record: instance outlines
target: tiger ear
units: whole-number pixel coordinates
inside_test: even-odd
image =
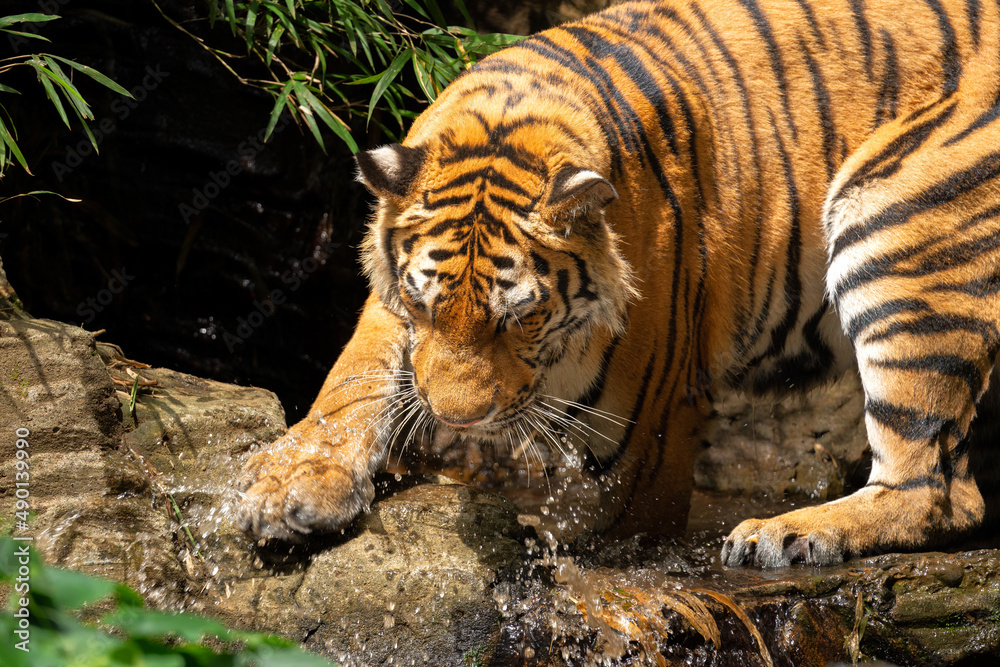
[[[358,153],[355,157],[359,169],[358,180],[377,196],[401,197],[407,194],[424,161],[424,149],[407,147],[400,144],[390,144],[374,149]]]
[[[559,172],[555,178],[546,203],[555,209],[576,212],[581,209],[595,208],[602,208],[619,197],[612,184],[595,171],[578,167],[568,167]]]

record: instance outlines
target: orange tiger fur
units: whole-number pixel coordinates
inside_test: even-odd
[[[707,411],[706,380],[757,391],[806,388],[857,361],[866,393],[866,420],[874,461],[868,486],[837,502],[739,525],[726,541],[722,559],[729,564],[829,563],[874,549],[915,548],[965,532],[982,521],[983,501],[967,465],[967,433],[997,355],[1000,328],[1000,19],[997,3],[952,0],[667,0],[629,3],[537,35],[482,61],[452,84],[416,122],[404,142],[358,155],[361,179],[380,199],[363,251],[372,291],[353,338],[335,365],[309,415],[276,444],[253,455],[247,463],[240,523],[255,535],[283,538],[342,526],[371,503],[371,475],[383,462],[391,441],[434,428],[501,442],[554,428],[585,442],[590,469],[605,482],[597,531],[675,533],[685,527],[697,431]]]

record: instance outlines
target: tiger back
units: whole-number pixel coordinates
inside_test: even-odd
[[[980,523],[984,504],[968,468],[968,431],[996,358],[1000,314],[999,211],[1000,19],[996,5],[939,0],[876,3],[794,0],[668,0],[627,3],[537,35],[485,59],[456,80],[416,121],[404,142],[358,154],[360,178],[379,200],[362,252],[372,291],[357,329],[328,378],[309,416],[247,462],[240,525],[257,536],[286,538],[341,527],[372,501],[371,477],[391,447],[434,431],[499,443],[535,438],[558,447],[562,435],[577,443],[604,492],[594,529],[616,535],[676,533],[684,529],[690,499],[693,459],[712,384],[758,392],[803,391],[856,363],[864,385],[873,470],[867,486],[839,501],[737,526],[722,550],[726,564],[830,563],[874,549],[916,548],[961,534]]]

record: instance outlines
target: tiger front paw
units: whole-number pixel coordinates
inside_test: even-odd
[[[740,523],[726,539],[721,552],[721,564],[729,566],[755,565],[765,567],[778,567],[800,562],[810,565],[823,566],[839,563],[849,557],[891,551],[908,551],[925,548],[935,543],[954,539],[976,528],[982,520],[984,513],[983,500],[972,477],[965,479],[952,479],[945,492],[943,484],[931,483],[894,488],[876,484],[868,486],[847,497],[821,505],[799,509],[767,520],[751,519]]]
[[[788,521],[790,513],[766,520],[752,519],[743,521],[732,531],[723,544],[721,559],[723,565],[732,566],[755,565],[763,567],[778,567],[797,562],[820,566],[830,565],[842,562],[847,552],[847,542],[842,531],[833,525],[808,526],[808,522]]]
[[[338,448],[328,442],[301,443],[296,436],[289,434],[271,445],[255,453],[247,460],[236,487],[244,494],[234,521],[240,529],[257,538],[269,538],[298,542],[307,534],[327,532],[343,528],[369,507],[374,497],[374,485],[364,470],[354,470]]]

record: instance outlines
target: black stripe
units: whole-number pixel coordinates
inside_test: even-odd
[[[792,139],[798,141],[798,131],[791,114],[791,106],[788,94],[788,87],[784,64],[781,57],[781,50],[774,38],[773,30],[765,14],[755,0],[740,0],[740,2],[750,14],[758,32],[767,45],[767,51],[775,78],[782,97],[784,114],[792,133]]]
[[[550,269],[548,261],[534,250],[530,250],[530,256],[533,263],[534,271],[539,275],[543,276],[548,275]]]
[[[783,294],[786,308],[785,313],[778,325],[771,331],[771,342],[768,348],[763,354],[764,359],[780,353],[797,321],[800,307],[801,293],[801,280],[799,274],[801,251],[800,208],[799,197],[790,159],[775,122],[772,116],[771,121],[784,173],[787,200],[789,209],[788,214],[789,229],[785,263],[785,277]],[[750,363],[753,367],[763,359],[759,359]]]
[[[996,120],[1000,115],[1000,96],[998,96],[993,105],[981,114],[963,130],[954,136],[943,142],[942,146],[950,146],[964,139],[973,133],[988,126]]]
[[[826,44],[822,34],[819,29],[819,25],[812,7],[807,0],[796,0],[806,17],[806,22],[818,44],[825,49]]]
[[[642,96],[649,102],[656,112],[661,131],[668,144],[672,154],[679,156],[680,152],[676,142],[676,134],[662,87],[632,50],[631,45],[623,40],[615,43],[610,42],[601,35],[583,26],[565,27],[566,32],[574,36],[594,56],[599,59],[613,58],[639,91]]]
[[[984,319],[954,314],[930,313],[908,322],[895,322],[884,330],[873,334],[864,340],[864,344],[885,340],[900,335],[928,336],[963,331],[979,335],[988,346],[995,346],[1000,335],[995,324]]]
[[[915,441],[937,441],[943,435],[961,435],[954,418],[930,414],[907,407],[903,407],[868,398],[865,407],[866,413],[882,425],[891,430],[904,439]]]
[[[833,143],[835,132],[831,111],[830,98],[821,69],[804,42],[800,38],[799,45],[809,70],[817,106],[817,111],[822,132],[822,142],[826,165],[827,179],[832,180],[836,167],[836,159]]]
[[[864,0],[850,0],[851,11],[857,30],[864,58],[865,69],[870,81],[873,77],[873,64],[872,43],[871,28],[864,14]]]
[[[882,79],[876,107],[875,126],[876,128],[887,122],[895,119],[898,113],[899,75],[899,65],[894,43],[891,36],[886,29],[882,29],[880,33],[882,44],[882,48],[885,53]]]
[[[842,277],[832,289],[832,293],[839,298],[844,292],[856,289],[875,280],[889,276],[915,277],[952,269],[982,258],[989,252],[1000,248],[1000,232],[966,239],[956,244],[951,241],[956,233],[965,231],[984,221],[1000,216],[1000,204],[974,215],[957,226],[953,231],[934,238],[926,238],[917,246],[899,249],[867,260]],[[926,255],[917,266],[907,269],[897,268],[903,263],[921,254]],[[940,243],[945,246],[935,250]]]
[[[955,292],[981,298],[995,296],[1000,293],[1000,271],[995,271],[993,274],[962,283],[940,283],[926,289],[930,291]]]
[[[622,27],[615,23],[603,26],[607,30],[615,32],[623,41],[633,40],[632,48],[642,48],[648,58],[658,65],[658,72],[665,80],[674,96],[671,100],[680,110],[680,115],[688,138],[689,148],[690,169],[697,192],[696,200],[700,206],[704,201],[703,187],[701,181],[696,135],[696,124],[687,94],[678,80],[672,75],[673,65],[662,56],[663,46],[667,47],[682,65],[686,80],[693,82],[706,95],[710,94],[698,71],[684,55],[676,50],[671,39],[656,26],[654,18],[643,25],[643,36],[652,41],[652,45],[638,39],[635,33],[630,34],[621,32]],[[679,156],[679,149],[673,134],[669,134],[661,117],[661,129],[670,141],[672,153]],[[664,98],[662,109],[657,107],[659,113],[666,116],[671,129],[675,120],[669,116],[669,109]],[[642,17],[648,17],[647,13],[642,13]]]
[[[584,63],[578,55],[556,43],[548,35],[542,34],[521,43],[513,48],[523,48],[531,51],[541,57],[551,60],[564,67],[580,78],[594,85],[600,97],[592,102],[596,111],[601,106],[603,113],[595,114],[604,131],[612,155],[613,167],[619,172],[622,164],[621,147],[630,152],[636,149],[635,140],[628,123],[622,116],[614,102],[621,102],[621,108],[633,111],[616,88],[612,79],[593,59],[586,58]]]
[[[978,50],[980,43],[980,28],[981,8],[979,0],[966,0],[966,13],[974,45]]]
[[[854,342],[859,334],[872,325],[898,314],[906,312],[927,313],[932,311],[927,302],[920,299],[905,298],[888,301],[868,309],[852,318],[845,327],[847,336]]]
[[[977,400],[983,387],[983,377],[975,363],[956,355],[932,354],[908,359],[875,359],[871,361],[872,365],[889,370],[918,371],[930,372],[963,380],[968,386],[972,400]]]
[[[940,490],[946,490],[947,486],[941,475],[936,476],[924,476],[913,478],[905,482],[897,484],[890,484],[877,481],[868,482],[865,486],[872,487],[877,487],[899,491],[904,491],[927,488],[934,488]]]
[[[903,165],[903,160],[923,145],[934,130],[946,123],[954,112],[956,104],[952,102],[938,115],[911,127],[896,137],[876,154],[864,162],[838,190],[831,200],[839,199],[845,191],[860,184],[870,178],[885,178],[895,173]]]
[[[942,72],[944,79],[943,95],[947,98],[957,90],[962,71],[962,66],[955,32],[946,12],[938,0],[925,0],[926,3],[936,15],[944,44],[942,50]]]
[[[832,260],[847,248],[863,241],[877,232],[906,223],[912,216],[942,204],[950,202],[1000,175],[1000,152],[995,152],[987,155],[972,166],[952,175],[908,200],[892,204],[884,210],[867,218],[863,223],[852,226],[842,232],[835,240],[830,256]]]
[[[702,32],[707,33],[726,64],[739,91],[739,102],[752,144],[746,147],[744,152],[748,151],[753,161],[755,184],[741,189],[748,192],[759,191],[761,187],[761,165],[760,161],[762,152],[757,144],[757,135],[754,118],[750,110],[749,96],[744,78],[735,58],[706,16],[695,3],[689,7],[701,23]],[[737,317],[736,331],[758,333],[760,327],[748,327],[748,321],[752,315],[753,305],[756,301],[753,287],[760,259],[760,249],[764,227],[762,208],[758,206],[754,227],[756,234],[750,256],[749,273],[751,280],[746,297],[745,306],[740,307]],[[715,59],[706,55],[706,61],[710,63]],[[739,354],[749,347],[745,346]],[[742,170],[738,174],[742,179]]]
[[[617,349],[621,339],[616,336],[607,346],[602,355],[602,359],[599,371],[597,375],[585,393],[575,401],[577,403],[589,407],[594,407],[603,393],[607,377],[607,372],[610,365],[613,354]],[[579,407],[571,406],[567,412],[572,416],[576,416],[580,411]]]
[[[587,461],[587,469],[594,474],[599,474],[613,468],[621,458],[631,440],[632,434],[638,422],[639,416],[645,402],[655,363],[655,352],[649,359],[645,368],[640,386],[629,421],[622,439],[617,449],[608,456],[600,459],[594,456],[588,450]],[[652,349],[656,349],[655,344]]]

